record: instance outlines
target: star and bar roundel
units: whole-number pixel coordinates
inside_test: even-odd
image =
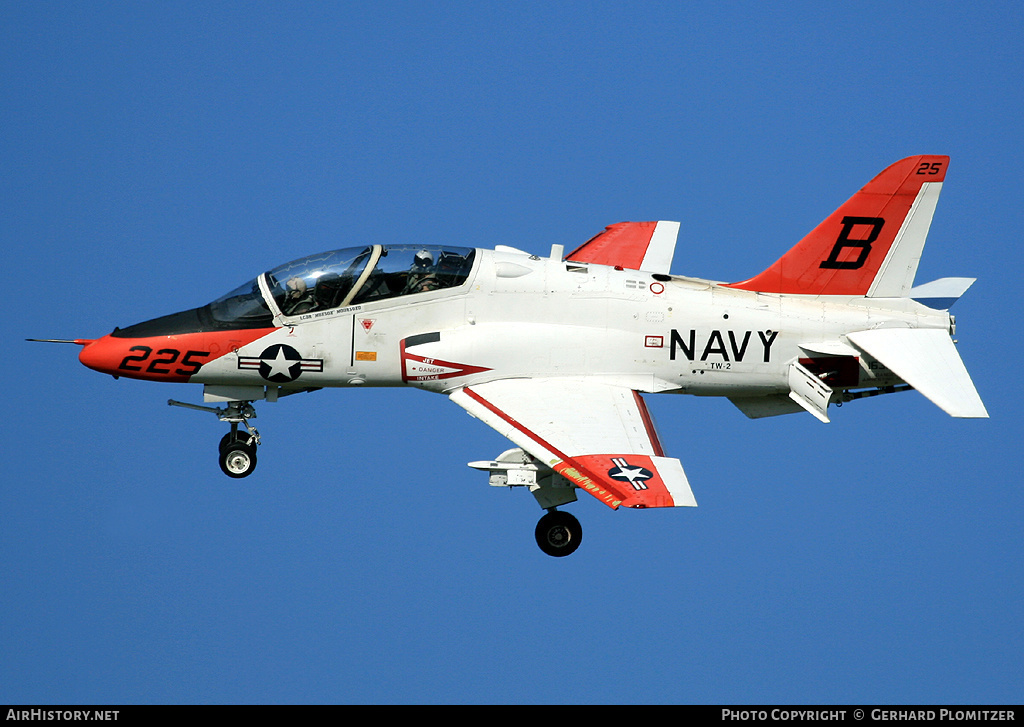
[[[636,491],[648,489],[645,481],[654,477],[654,473],[647,469],[639,466],[631,465],[624,457],[614,457],[610,459],[615,466],[608,470],[608,476],[615,480],[629,483]]]
[[[323,359],[306,359],[294,348],[285,344],[273,344],[265,349],[258,357],[246,356],[238,356],[238,370],[257,370],[264,379],[273,383],[286,383],[296,380],[304,372],[323,372]]]

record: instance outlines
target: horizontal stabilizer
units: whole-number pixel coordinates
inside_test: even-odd
[[[948,310],[967,290],[977,279],[969,278],[952,277],[940,279],[912,288],[908,296],[918,302],[929,307],[940,310]]]
[[[987,418],[988,414],[961,359],[951,338],[945,330],[892,328],[863,331],[847,334],[850,342],[883,364],[940,408],[952,416],[962,418]]]

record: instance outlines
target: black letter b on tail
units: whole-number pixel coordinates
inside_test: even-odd
[[[870,252],[871,245],[878,237],[885,222],[884,218],[847,216],[842,219],[843,227],[835,244],[828,258],[820,263],[820,268],[841,269],[858,269],[863,266]],[[866,239],[850,239],[850,233],[856,225],[871,225],[871,230]],[[859,248],[859,256],[854,260],[838,260],[843,248]]]

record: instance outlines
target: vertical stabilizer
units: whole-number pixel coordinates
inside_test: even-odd
[[[753,278],[728,286],[752,291],[789,294],[905,297],[910,290],[949,161],[948,156],[920,155],[906,158],[886,168],[765,271]]]

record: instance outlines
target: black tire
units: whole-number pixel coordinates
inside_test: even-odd
[[[223,452],[226,447],[234,443],[239,442],[243,444],[247,443],[250,437],[249,432],[239,431],[229,432],[221,439],[219,445],[219,451]]]
[[[572,554],[579,546],[582,539],[582,528],[579,522],[572,514],[562,511],[551,511],[542,517],[538,523],[535,532],[537,542],[542,551],[548,555],[555,557],[562,557]]]
[[[242,441],[236,440],[221,447],[219,458],[220,469],[228,476],[234,478],[245,478],[253,472],[257,463],[256,448],[248,445]]]

